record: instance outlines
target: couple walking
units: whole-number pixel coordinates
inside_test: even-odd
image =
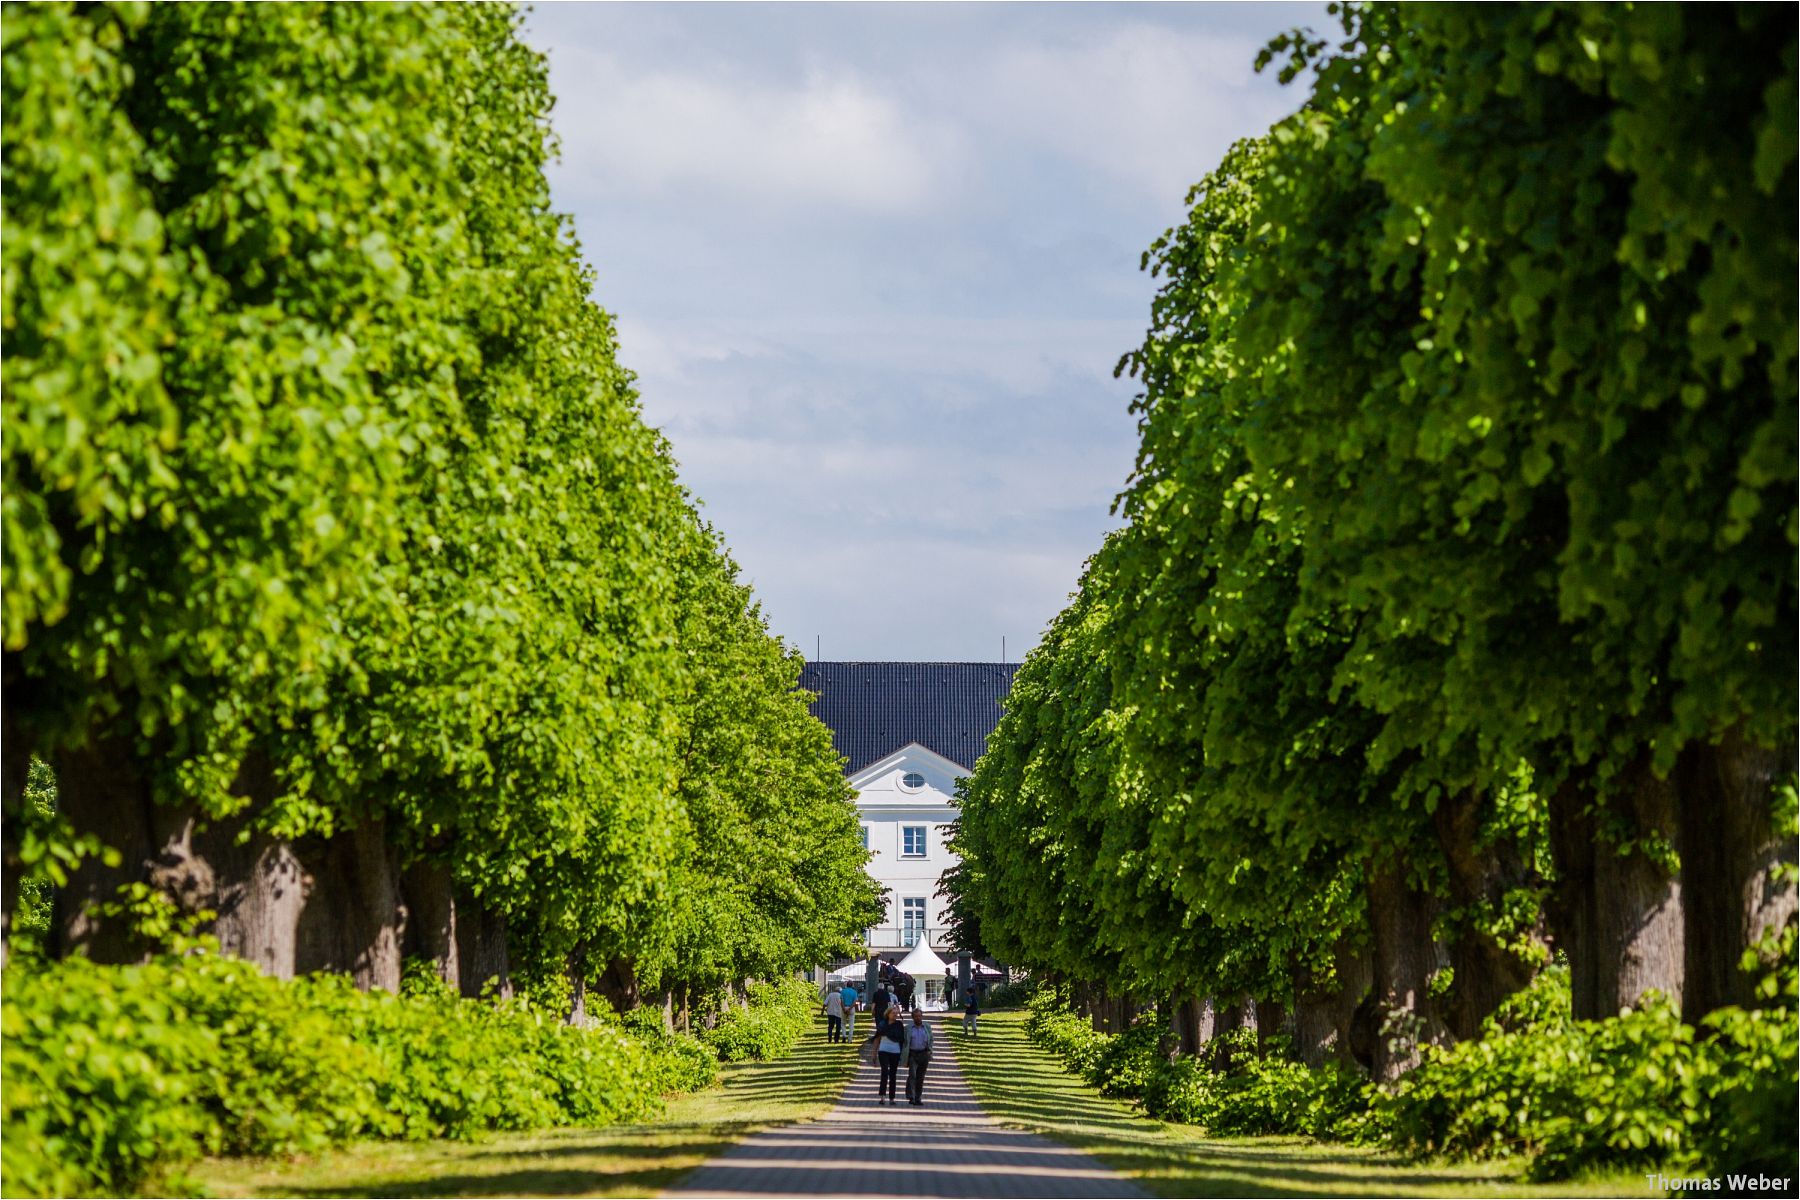
[[[881,1071],[878,1087],[878,1101],[894,1104],[899,1067],[904,1064],[907,1068],[906,1096],[909,1104],[920,1107],[926,1074],[933,1050],[933,1028],[925,1023],[923,1011],[914,1007],[910,1026],[900,1017],[897,1004],[888,1008],[880,1019],[875,1035],[877,1056]]]

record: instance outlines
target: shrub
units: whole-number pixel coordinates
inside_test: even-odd
[[[710,1075],[694,1061],[706,1051],[635,1036],[616,1023],[575,1029],[518,1004],[462,1000],[441,984],[409,983],[408,996],[358,992],[341,976],[276,981],[243,962],[203,953],[130,967],[100,967],[78,957],[50,966],[15,964],[5,972],[0,1107],[0,1185],[8,1195],[130,1193],[152,1173],[204,1154],[304,1153],[352,1138],[467,1138],[483,1131],[616,1123],[652,1115],[662,1093]]]
[[[1005,982],[990,988],[983,1003],[984,1008],[1000,1008],[1021,1006],[1027,1003],[1039,990],[1039,984],[1032,977]]]
[[[713,1083],[718,1077],[719,1059],[710,1047],[694,1036],[674,1033],[665,1028],[663,1011],[655,1008],[641,1007],[624,1014],[620,1019],[622,1025],[632,1037],[645,1046],[653,1061],[657,1092],[666,1095],[699,1090]]]
[[[1026,1024],[1028,1036],[1064,1062],[1071,1070],[1086,1078],[1096,1062],[1108,1036],[1093,1030],[1088,1022],[1069,1009],[1061,996],[1051,989],[1039,989],[1027,1002],[1028,1014]]]
[[[1148,1077],[1157,1063],[1167,1061],[1157,1054],[1161,1032],[1153,1022],[1143,1021],[1116,1035],[1101,1035],[1083,1073],[1086,1081],[1107,1095],[1124,1098],[1142,1097]]]
[[[747,1006],[728,1008],[712,1029],[702,1032],[701,1038],[723,1062],[776,1059],[792,1050],[807,1030],[815,1025],[818,1000],[812,986],[805,981],[791,978],[777,983],[750,983]]]
[[[1781,965],[1762,986],[1768,1009],[1725,1008],[1706,1017],[1699,1029],[1682,1023],[1672,1004],[1654,994],[1638,1007],[1608,1020],[1574,1022],[1542,999],[1559,985],[1554,978],[1510,1001],[1486,1025],[1482,1039],[1428,1051],[1424,1062],[1377,1102],[1389,1125],[1389,1144],[1402,1151],[1467,1157],[1528,1156],[1535,1179],[1562,1179],[1595,1167],[1679,1167],[1730,1170],[1791,1168],[1795,1151],[1793,1096],[1800,1083],[1800,1027],[1793,1006],[1792,932],[1778,950]]]

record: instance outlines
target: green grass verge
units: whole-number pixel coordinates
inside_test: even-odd
[[[1517,1167],[1502,1163],[1469,1164],[1411,1163],[1369,1149],[1321,1143],[1298,1137],[1210,1137],[1198,1128],[1152,1121],[1128,1104],[1101,1096],[1026,1037],[1023,1011],[983,1014],[981,1037],[972,1041],[964,1037],[959,1021],[951,1029],[956,1056],[972,1090],[988,1113],[1003,1124],[1035,1131],[1091,1154],[1155,1194],[1170,1197],[1410,1196],[1648,1196],[1663,1193],[1648,1189],[1643,1174],[1614,1174],[1536,1186],[1519,1180]]]
[[[364,1142],[316,1156],[281,1159],[211,1159],[191,1168],[150,1195],[195,1192],[220,1196],[477,1197],[490,1196],[616,1197],[653,1195],[747,1135],[772,1126],[810,1119],[830,1110],[857,1068],[850,1046],[827,1044],[822,1020],[783,1060],[726,1065],[716,1086],[670,1100],[664,1117],[643,1124],[595,1129],[567,1129],[495,1137],[475,1142]]]

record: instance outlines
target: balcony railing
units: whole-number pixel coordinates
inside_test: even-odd
[[[949,928],[903,925],[898,927],[877,927],[867,930],[867,944],[871,951],[913,948],[923,938],[932,949],[948,948],[950,932]]]

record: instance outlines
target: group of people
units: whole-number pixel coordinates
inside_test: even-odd
[[[911,1002],[912,980],[906,976],[901,993],[892,983],[879,984],[868,1001],[874,1026],[873,1039],[881,1073],[878,1088],[878,1103],[895,1104],[900,1066],[907,1066],[906,1098],[910,1105],[922,1106],[924,1085],[933,1050],[933,1028],[925,1022],[923,1009],[912,1004],[910,1026],[904,1016]],[[829,1042],[853,1042],[860,995],[854,986],[846,982],[840,989],[827,989],[822,1000]],[[963,1006],[965,1035],[975,1037],[978,1031],[980,988],[964,988]],[[954,995],[953,979],[947,974],[946,999]]]

